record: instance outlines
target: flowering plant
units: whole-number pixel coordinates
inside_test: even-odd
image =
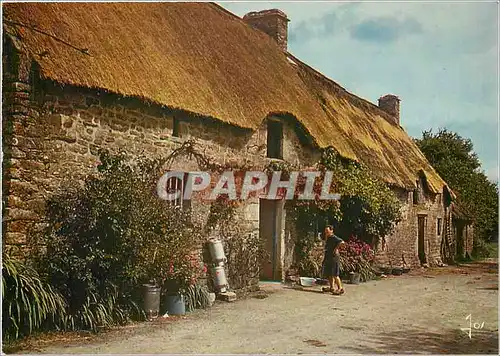
[[[373,250],[370,245],[360,240],[356,236],[351,236],[340,251],[341,270],[346,273],[353,272],[360,273],[363,280],[369,280],[373,275],[372,263],[374,260],[375,255]]]
[[[188,287],[196,285],[197,281],[204,276],[206,276],[207,266],[201,261],[197,255],[193,254],[186,254],[184,255],[178,255],[171,259],[167,268],[164,269],[161,277],[167,293],[174,294],[181,292],[186,291]]]
[[[342,249],[344,256],[351,258],[354,261],[358,260],[363,259],[369,262],[373,262],[375,256],[373,250],[370,245],[360,240],[356,236],[353,235],[346,241],[345,246],[346,247]]]

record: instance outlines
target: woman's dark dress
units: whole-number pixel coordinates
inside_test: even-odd
[[[335,277],[340,275],[340,260],[338,255],[334,255],[334,251],[337,247],[343,240],[334,234],[325,241],[324,256],[322,271],[323,277],[328,277],[333,276]]]

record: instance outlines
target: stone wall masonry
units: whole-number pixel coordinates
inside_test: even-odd
[[[66,179],[78,180],[94,170],[98,162],[97,152],[102,147],[114,152],[122,151],[131,155],[166,156],[186,139],[195,138],[208,156],[221,163],[232,162],[238,164],[246,160],[258,163],[262,165],[266,162],[266,131],[260,130],[253,133],[223,124],[205,124],[202,120],[181,115],[181,137],[174,137],[172,133],[175,114],[132,105],[122,101],[117,104],[109,104],[109,99],[104,99],[93,93],[71,89],[61,90],[54,86],[46,93],[38,106],[33,102],[30,109],[26,109],[29,93],[29,85],[19,83],[14,85],[17,101],[11,100],[14,96],[7,94],[5,98],[4,114],[13,128],[11,139],[5,142],[11,146],[12,159],[9,171],[13,180],[11,184],[15,189],[9,201],[8,208],[23,208],[23,212],[15,211],[14,216],[34,217],[40,203]],[[287,127],[285,139],[287,154],[300,157],[298,140],[293,140],[293,128]],[[194,161],[182,158],[174,163],[172,169],[199,169]],[[27,203],[28,196],[37,203]]]
[[[470,224],[466,226],[466,237],[465,242],[466,240],[466,245],[464,249],[465,252],[469,254],[470,257],[472,254],[473,249],[473,245],[474,239],[473,241],[474,233],[474,228],[472,224]]]
[[[285,14],[278,10],[275,9],[271,10],[265,10],[258,13],[250,13],[244,16],[243,19],[252,26],[264,32],[274,39],[281,48],[285,51],[287,50],[288,28],[288,19]]]
[[[413,192],[406,192],[404,195],[398,188],[396,192],[403,204],[402,209],[403,220],[397,224],[392,234],[386,237],[384,242],[380,241],[377,247],[377,256],[376,260],[378,264],[385,265],[401,266],[403,262],[403,255],[406,263],[412,268],[416,268],[421,266],[418,254],[418,215],[426,217],[424,244],[424,249],[428,265],[435,266],[442,262],[441,251],[441,244],[443,236],[443,230],[438,236],[437,231],[437,219],[442,218],[444,222],[445,211],[440,194],[433,194],[425,192],[423,200],[421,204],[413,204]]]

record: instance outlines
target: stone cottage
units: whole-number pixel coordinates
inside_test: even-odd
[[[399,264],[403,256],[410,266],[442,263],[444,233],[450,230],[452,193],[400,125],[400,99],[393,95],[382,96],[377,105],[356,96],[287,52],[288,17],[278,9],[252,13],[241,18],[212,3],[11,3],[3,5],[3,182],[3,241],[10,247],[26,244],[44,213],[44,202],[65,179],[79,180],[95,168],[97,149],[124,150],[130,154],[166,155],[188,139],[196,139],[209,155],[222,162],[247,160],[252,162],[285,161],[307,167],[318,161],[321,148],[332,146],[344,157],[363,162],[396,192],[404,204],[404,219],[379,247],[378,256],[381,262]],[[281,279],[293,259],[291,245],[294,236],[285,233],[287,220],[283,202],[253,199],[240,211],[247,233],[259,234],[267,239],[271,260],[262,267],[262,277]],[[197,169],[195,163],[186,159],[175,162],[175,168],[187,171]]]

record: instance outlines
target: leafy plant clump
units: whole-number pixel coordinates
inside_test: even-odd
[[[66,303],[63,297],[42,278],[32,266],[18,259],[14,258],[7,253],[2,253],[2,330],[4,341],[10,342],[22,336],[26,336],[39,329],[46,326],[63,327],[66,319]]]
[[[226,198],[221,197],[214,202],[211,206],[207,222],[207,228],[216,234],[222,241],[227,260],[226,265],[226,271],[228,275],[228,282],[232,289],[239,289],[247,287],[255,281],[258,281],[261,262],[270,257],[264,246],[264,241],[257,233],[256,235],[248,233],[248,229],[239,218],[237,209],[241,206],[239,201],[230,201]]]
[[[398,198],[385,183],[375,178],[365,166],[356,162],[344,160],[332,149],[327,149],[323,153],[320,165],[322,169],[332,171],[335,175],[333,180],[342,198],[340,202],[340,208],[342,215],[341,221],[337,221],[337,232],[343,236],[349,236],[353,233],[363,237],[364,241],[375,247],[379,239],[388,235],[393,231],[395,224],[401,220],[401,204]]]
[[[198,284],[196,284],[188,287],[185,294],[185,298],[186,310],[189,312],[193,311],[196,309],[207,309],[210,305],[209,292],[206,286],[202,286]]]

